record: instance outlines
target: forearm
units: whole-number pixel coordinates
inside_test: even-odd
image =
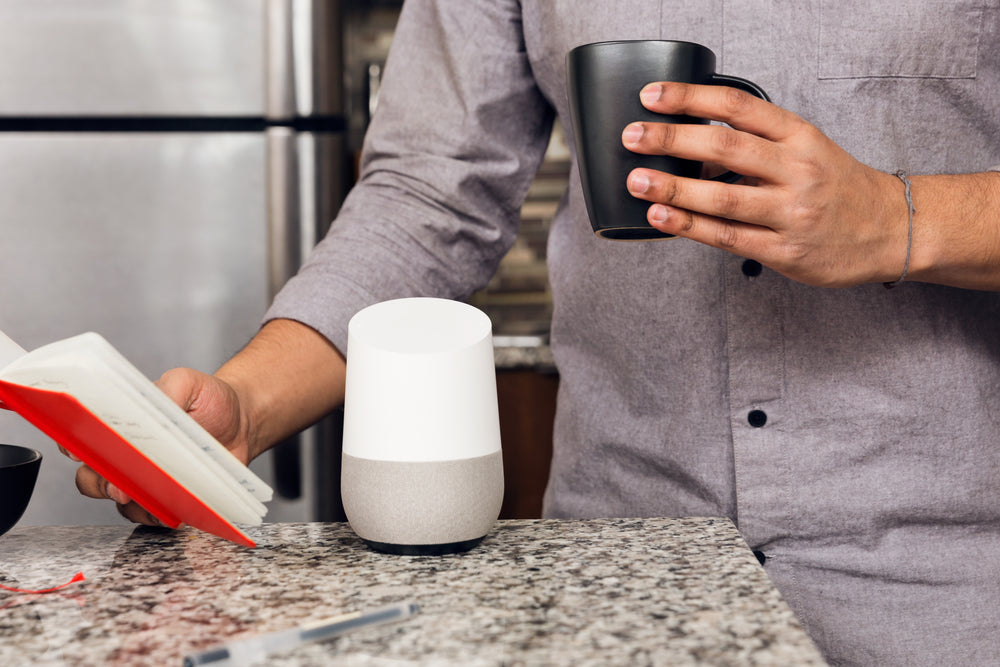
[[[971,289],[1000,291],[1000,172],[987,172],[978,174],[922,176],[912,176],[912,196],[915,213],[910,267],[907,280],[935,283]]]
[[[279,319],[267,323],[244,349],[217,371],[216,375],[232,387],[239,397],[242,428],[249,446],[251,460],[274,444],[312,424],[343,402],[346,362],[343,356],[328,340],[311,328],[296,321]]]

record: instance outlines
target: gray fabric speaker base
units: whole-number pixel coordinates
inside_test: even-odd
[[[459,460],[428,462],[379,461],[343,454],[341,490],[345,512],[352,529],[366,542],[388,546],[383,551],[400,554],[403,547],[441,548],[479,540],[487,534],[497,519],[503,497],[503,471],[501,451],[486,456]]]

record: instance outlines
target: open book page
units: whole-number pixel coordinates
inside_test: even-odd
[[[102,337],[95,333],[87,333],[64,341],[68,344],[71,340],[75,349],[79,349],[81,354],[93,354],[99,358],[150,405],[150,409],[163,415],[207,456],[224,470],[259,501],[265,502],[271,500],[273,493],[270,487],[233,455],[149,380],[115,348]]]
[[[70,394],[168,474],[196,494],[215,511],[233,521],[251,524],[259,523],[266,510],[217,460],[209,456],[201,446],[195,444],[176,424],[153,407],[152,403],[109,367],[101,357],[107,354],[96,353],[93,336],[106,345],[105,341],[93,333],[40,348],[0,372],[3,379],[27,386]],[[177,409],[181,422],[188,419],[197,430],[202,428],[143,377],[147,385],[146,394],[157,393]],[[232,459],[238,472],[253,475],[215,440],[205,433],[215,447]],[[266,487],[259,479],[252,484]]]
[[[219,483],[227,486],[232,494],[234,500],[244,505],[246,510],[252,513],[237,519],[237,508],[231,508],[227,515],[242,523],[259,523],[261,518],[266,514],[267,508],[250,493],[246,485],[241,485],[240,480],[232,475],[244,473],[256,477],[251,473],[222,446],[201,429],[205,437],[209,439],[215,448],[222,450],[235,465],[232,470],[228,470],[219,463],[220,456],[209,456],[205,449],[194,443],[187,433],[178,427],[177,421],[194,421],[180,410],[183,420],[172,420],[166,414],[159,410],[141,393],[137,391],[118,374],[105,365],[104,372],[107,380],[119,390],[123,396],[128,396],[136,402],[136,407],[144,412],[150,421],[161,426],[171,439],[168,443],[174,448],[184,448],[186,459],[188,454],[193,459],[189,464],[205,466]],[[147,394],[158,392],[169,404],[176,406],[147,380],[148,388]],[[87,358],[97,364],[104,364],[96,355]],[[179,452],[171,451],[171,457],[177,457]],[[195,424],[198,429],[202,428]]]
[[[6,366],[27,353],[26,350],[0,331],[0,369]]]
[[[214,511],[232,521],[257,524],[261,519],[238,499],[217,474],[213,474],[196,460],[189,450],[170,437],[161,423],[151,420],[149,414],[138,405],[132,396],[115,395],[110,378],[100,376],[101,369],[91,362],[49,359],[27,368],[16,364],[2,372],[3,379],[26,386],[71,395],[122,438],[140,451],[158,467],[197,496]]]

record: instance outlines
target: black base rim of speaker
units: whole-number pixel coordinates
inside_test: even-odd
[[[363,539],[363,542],[375,551],[397,555],[418,556],[433,556],[464,552],[473,548],[483,540],[485,536],[458,542],[440,544],[420,545],[386,543]]]

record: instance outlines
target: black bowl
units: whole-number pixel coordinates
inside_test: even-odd
[[[34,450],[20,446],[0,444],[0,535],[4,534],[14,526],[23,514],[31,497],[37,477],[42,457],[40,453]]]

